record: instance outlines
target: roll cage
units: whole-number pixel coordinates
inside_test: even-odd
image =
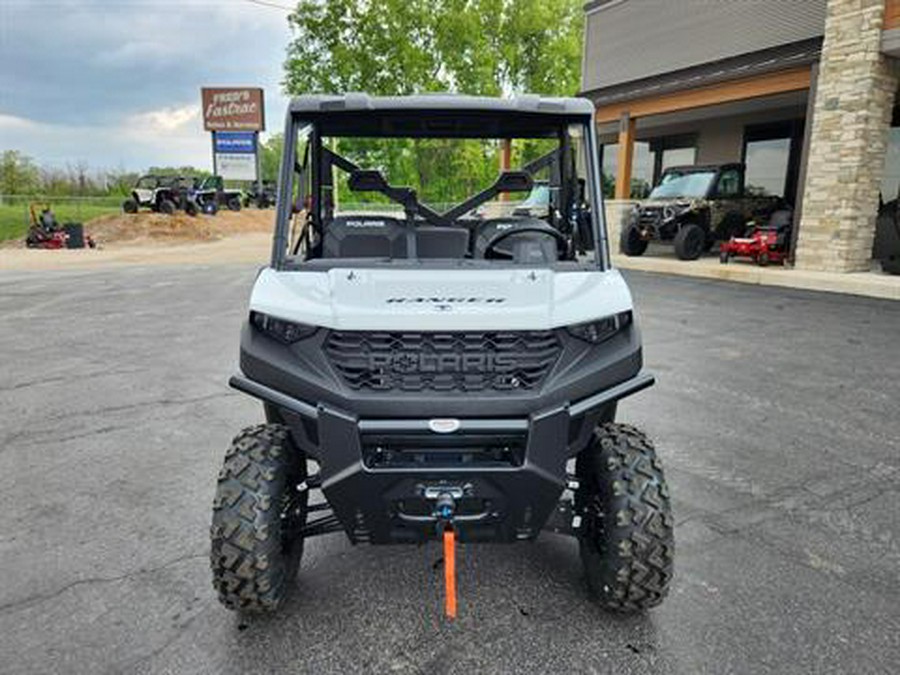
[[[460,218],[503,192],[529,192],[535,184],[534,174],[544,169],[550,170],[550,183],[557,197],[549,210],[551,225],[570,237],[589,238],[593,249],[593,269],[609,269],[610,262],[597,158],[597,144],[591,116],[587,114],[559,114],[523,112],[518,107],[511,110],[456,110],[457,106],[426,105],[421,108],[394,105],[382,110],[373,110],[371,103],[363,110],[354,110],[348,94],[347,105],[328,107],[324,97],[302,97],[292,103],[287,113],[284,148],[279,176],[276,224],[271,261],[273,269],[284,269],[312,234],[322,235],[322,230],[334,218],[333,192],[333,168],[347,172],[350,190],[379,193],[403,208],[407,227],[412,228],[418,223],[452,228]],[[559,140],[556,148],[516,169],[503,171],[491,185],[448,209],[439,211],[421,202],[413,188],[391,185],[378,170],[362,167],[327,147],[322,139],[335,137],[396,138],[554,138]],[[584,137],[586,180],[577,179],[571,140],[565,130],[573,124],[582,126]],[[304,210],[308,213],[301,234],[292,238],[291,225],[293,216]],[[302,157],[298,155],[297,137],[300,130],[309,133]],[[304,192],[304,182],[295,179],[309,172],[309,193]],[[579,207],[587,201],[590,205],[583,214]],[[572,99],[559,99],[567,102],[586,103]],[[402,99],[380,99],[396,103]]]

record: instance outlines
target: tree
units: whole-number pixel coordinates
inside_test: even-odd
[[[265,142],[260,144],[259,148],[260,158],[260,172],[263,180],[275,181],[277,180],[284,139],[282,134],[272,134]]]
[[[363,0],[302,0],[288,19],[295,36],[287,50],[285,89],[289,93],[366,91],[378,95],[400,95],[420,92],[445,91],[483,95],[533,92],[548,95],[574,95],[579,85],[583,15],[582,0]]]
[[[288,19],[295,36],[288,46],[284,85],[288,94],[364,91],[377,95],[397,95],[441,91],[491,96],[528,92],[550,95],[573,95],[579,86],[583,14],[582,0],[351,0],[302,0]],[[486,186],[495,178],[499,150],[496,142],[452,142],[435,139],[378,143],[360,139],[340,139],[339,152],[363,165],[382,168],[393,183],[414,186],[428,202],[453,202]],[[513,152],[523,158],[533,154],[527,142]],[[339,198],[351,197],[339,182]],[[428,171],[440,167],[454,167],[449,177],[446,171]]]
[[[146,173],[149,174],[167,176],[174,176],[195,177],[204,178],[212,174],[210,171],[203,169],[198,169],[192,166],[188,165],[179,167],[167,166],[163,167],[155,166],[151,166]]]
[[[40,182],[40,171],[31,158],[16,150],[5,150],[0,157],[0,195],[27,194],[33,194],[39,190]]]

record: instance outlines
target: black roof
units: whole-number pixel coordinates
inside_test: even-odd
[[[555,115],[591,115],[595,108],[589,100],[582,98],[543,97],[533,94],[526,94],[505,98],[500,98],[444,93],[424,94],[405,96],[371,96],[365,93],[348,93],[343,95],[315,94],[298,96],[291,100],[290,111],[297,113],[309,112],[318,113],[349,111],[380,111],[427,112],[450,111],[532,113]]]
[[[544,98],[534,95],[526,95],[509,98],[496,98],[446,94],[380,97],[363,94],[307,95],[294,98],[288,112],[296,119],[313,122],[323,136],[366,137],[473,138],[554,138],[563,126],[574,123],[591,123],[594,108],[590,100],[574,98]]]

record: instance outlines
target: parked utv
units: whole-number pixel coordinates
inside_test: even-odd
[[[778,208],[784,206],[781,197],[758,195],[745,187],[743,164],[714,165],[670,167],[664,171],[657,186],[653,188],[648,198],[635,207],[620,233],[620,251],[627,256],[640,256],[645,252],[650,241],[672,242],[678,259],[693,260],[711,249],[716,241],[728,241],[731,237],[743,235],[749,220],[766,219]]]
[[[307,95],[292,100],[287,115],[272,258],[256,279],[241,336],[240,371],[229,384],[262,402],[266,421],[241,430],[226,453],[213,504],[211,547],[212,581],[224,606],[241,611],[275,610],[293,587],[306,538],[342,531],[351,543],[389,544],[443,541],[447,616],[455,616],[455,542],[528,542],[547,529],[577,538],[589,589],[606,609],[632,611],[654,607],[665,598],[672,573],[674,547],[670,498],[660,461],[649,438],[635,427],[616,421],[618,401],[653,384],[654,376],[642,371],[641,339],[629,289],[610,261],[602,207],[592,104],[586,100],[524,96],[507,100],[461,96],[378,97]],[[480,189],[454,162],[433,163],[434,152],[464,151],[493,167],[501,140],[512,141],[514,166]],[[549,207],[542,212],[480,219],[472,213],[501,194],[530,194],[537,181],[548,181]],[[376,159],[403,149],[411,163],[406,186],[377,168]],[[454,205],[446,205],[450,184],[455,185]]]
[[[891,274],[900,274],[900,199],[894,199],[889,202],[881,204],[876,221],[876,228],[873,246],[873,258],[879,261],[883,272]]]
[[[220,208],[225,207],[232,211],[240,211],[242,204],[242,191],[234,189],[225,189],[222,176],[212,175],[201,180],[195,181],[195,189],[196,197],[201,206],[215,205],[215,209],[203,208],[204,212],[214,212]]]
[[[243,202],[243,207],[248,207],[252,204],[259,209],[264,209],[275,206],[277,194],[277,187],[275,181],[262,181],[261,186],[254,182],[245,194]]]
[[[133,189],[130,197],[123,202],[123,209],[126,213],[135,214],[142,208],[146,208],[152,211],[172,215],[178,210],[182,210],[189,215],[194,216],[198,214],[199,210],[194,188],[193,179],[177,176],[145,175],[138,180]]]

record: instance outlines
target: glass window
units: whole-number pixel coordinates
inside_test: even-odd
[[[885,159],[885,167],[884,174],[881,185],[881,197],[884,202],[888,202],[897,199],[900,192],[900,127],[892,127],[890,130],[889,142]]]
[[[663,150],[662,154],[660,171],[665,171],[668,167],[678,166],[687,166],[694,165],[696,160],[696,148],[692,147],[682,147],[680,148],[670,148]]]
[[[735,197],[740,195],[740,172],[736,169],[729,169],[722,172],[718,180],[716,188],[716,195],[720,197]]]
[[[614,197],[616,176],[617,174],[618,144],[616,143],[602,145],[602,186],[604,197],[611,199]]]
[[[715,176],[715,170],[695,170],[683,171],[675,170],[664,173],[659,184],[651,191],[650,199],[685,198],[694,198],[705,197],[708,193],[712,182]]]
[[[652,187],[654,166],[654,157],[651,151],[649,142],[645,141],[635,141],[632,169],[631,186],[630,195],[632,199],[643,199],[648,196]]]
[[[287,252],[291,264],[323,260],[364,258],[388,265],[410,260],[454,260],[489,266],[520,263],[532,265],[584,264],[575,254],[595,251],[597,215],[590,186],[596,175],[596,158],[587,155],[588,126],[552,116],[521,125],[520,134],[511,139],[511,169],[498,179],[497,168],[506,139],[484,132],[498,127],[491,112],[460,119],[457,127],[442,126],[414,111],[382,113],[397,128],[408,132],[403,136],[384,133],[380,119],[349,128],[342,119],[318,121],[297,131],[295,173],[283,189],[293,200],[294,219],[290,223],[280,214],[278,228],[290,242]]]
[[[642,199],[647,197],[652,187],[654,167],[654,154],[651,150],[651,144],[646,141],[636,141],[634,145],[634,152],[632,160],[631,199]],[[602,167],[604,196],[611,199],[614,195],[618,164],[618,143],[603,145],[602,160]]]
[[[745,180],[747,193],[753,195],[784,196],[790,156],[791,144],[791,138],[777,138],[779,139],[759,140],[747,142],[745,148],[745,157],[746,169]]]

